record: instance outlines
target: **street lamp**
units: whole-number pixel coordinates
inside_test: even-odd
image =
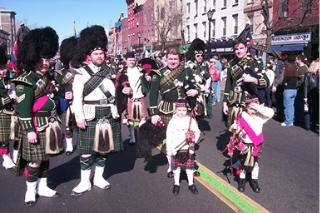
[[[209,23],[209,38],[208,42],[209,50],[208,49],[209,59],[211,56],[211,25],[212,17],[215,11],[214,9],[210,9],[212,10],[208,10],[207,15]]]

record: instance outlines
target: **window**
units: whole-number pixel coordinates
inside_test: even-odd
[[[216,0],[213,0],[212,10],[213,8],[215,11],[216,7]]]
[[[203,7],[204,5],[203,10],[204,8],[203,13],[205,13],[207,12],[207,0],[203,0]]]
[[[215,37],[216,27],[216,21],[214,18],[212,21],[212,37],[214,38]]]
[[[194,24],[195,39],[196,38],[198,38],[198,25],[196,24]]]
[[[198,13],[198,0],[194,0],[195,6],[195,17],[197,17]]]
[[[238,0],[233,0],[233,6],[237,6],[239,2]]]
[[[303,0],[302,3],[302,7],[305,13],[307,14],[311,14],[312,12],[312,0]]]
[[[161,19],[162,21],[165,17],[165,8],[161,8]]]
[[[187,3],[187,12],[189,18],[190,15],[190,3],[191,2]]]
[[[226,9],[227,7],[227,0],[223,0],[223,5],[222,9]]]
[[[236,14],[232,16],[233,18],[234,33],[234,35],[237,35],[238,33],[238,14]]]
[[[206,22],[202,22],[203,28],[203,37],[206,38]]]
[[[288,17],[288,0],[281,0],[281,9],[280,18],[283,18]]]
[[[221,20],[222,18],[223,32],[223,36],[226,36],[226,17],[222,17]]]

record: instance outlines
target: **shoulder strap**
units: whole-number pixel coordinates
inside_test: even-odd
[[[90,74],[91,78],[84,84],[83,95],[84,97],[91,93],[94,89],[96,89],[107,76],[107,70],[105,66],[101,67],[101,69],[98,73],[94,73],[90,68],[89,66],[85,66],[84,69]],[[102,92],[104,92],[103,90]]]

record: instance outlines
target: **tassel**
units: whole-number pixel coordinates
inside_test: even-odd
[[[101,151],[102,151],[103,147],[104,140],[102,126],[103,125],[99,124],[99,131],[98,146],[98,150]]]
[[[50,148],[51,150],[55,150],[55,141],[56,143],[55,139],[56,139],[54,130],[53,129],[51,125],[49,132],[50,130],[49,134]]]
[[[62,151],[63,147],[62,132],[60,127],[58,123],[57,122],[56,130],[56,134],[57,144],[60,151],[61,149]]]
[[[137,120],[140,120],[141,118],[141,107],[139,102],[137,105],[137,109],[138,107],[137,111],[138,111]]]
[[[133,120],[136,120],[137,112],[136,111],[136,107],[133,101]]]

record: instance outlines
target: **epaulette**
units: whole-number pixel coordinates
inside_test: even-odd
[[[11,81],[13,82],[17,82],[26,84],[32,86],[33,84],[33,82],[27,78],[27,77],[29,73],[26,75],[27,74],[23,74],[16,78]]]

